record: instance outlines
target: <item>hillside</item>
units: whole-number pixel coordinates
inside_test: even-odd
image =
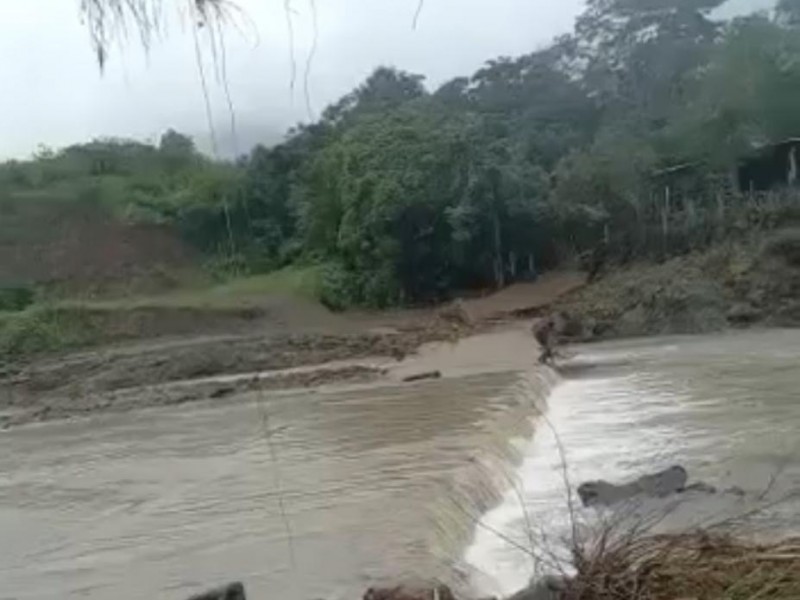
[[[42,286],[46,288],[62,288],[79,293],[89,293],[94,288],[118,287],[126,289],[154,290],[176,284],[168,278],[196,267],[198,252],[183,241],[172,228],[155,224],[126,222],[101,206],[67,200],[51,200],[19,195],[0,199],[0,287],[23,286]]]

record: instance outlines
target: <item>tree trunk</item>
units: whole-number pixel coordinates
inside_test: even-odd
[[[662,209],[662,260],[667,258],[669,249],[668,245],[669,235],[670,196],[670,187],[666,185],[665,190],[664,205]]]
[[[495,210],[493,217],[494,241],[494,268],[495,284],[498,289],[504,288],[505,284],[504,264],[502,256],[501,229],[499,216]]]
[[[508,271],[511,277],[511,281],[515,281],[517,277],[517,257],[515,252],[511,251],[508,257],[509,265],[509,269]]]

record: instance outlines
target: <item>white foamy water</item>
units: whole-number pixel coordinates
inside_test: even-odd
[[[516,475],[516,489],[507,491],[502,502],[484,516],[466,553],[466,561],[475,568],[474,583],[480,594],[503,596],[520,589],[541,572],[553,572],[572,531],[567,489],[596,478],[622,482],[677,463],[686,466],[692,478],[723,487],[736,485],[755,495],[769,487],[772,477],[778,476],[769,493],[774,497],[800,490],[800,404],[796,400],[800,377],[800,332],[777,331],[697,338],[678,338],[600,345],[578,349],[579,356],[564,368],[565,378],[548,399],[545,417],[535,418],[536,431]],[[789,499],[771,511],[770,517],[796,523],[797,502]],[[578,522],[588,517],[573,496],[572,501]]]

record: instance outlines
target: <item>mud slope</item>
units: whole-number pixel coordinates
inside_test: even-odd
[[[733,327],[766,326],[800,326],[800,262],[795,253],[800,246],[800,236],[793,230],[774,233],[769,237],[676,258],[661,264],[640,264],[612,271],[598,281],[567,296],[558,306],[570,316],[570,338],[583,341],[633,336],[713,332]]]

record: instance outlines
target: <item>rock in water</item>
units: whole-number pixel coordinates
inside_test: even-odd
[[[637,482],[643,493],[657,497],[665,497],[681,491],[685,488],[688,480],[688,473],[684,467],[678,465],[654,474],[641,477]]]
[[[223,586],[209,590],[203,593],[192,596],[187,600],[246,600],[245,590],[243,584],[240,582],[234,582]]]
[[[681,492],[696,492],[706,494],[716,494],[718,491],[716,487],[712,485],[708,484],[704,482],[696,482],[685,487]]]
[[[578,494],[584,506],[610,506],[617,503],[633,499],[638,496],[657,497],[662,498],[680,492],[685,489],[688,478],[688,474],[682,466],[674,466],[663,471],[641,477],[634,482],[618,485],[601,480],[583,483],[577,489]]]

